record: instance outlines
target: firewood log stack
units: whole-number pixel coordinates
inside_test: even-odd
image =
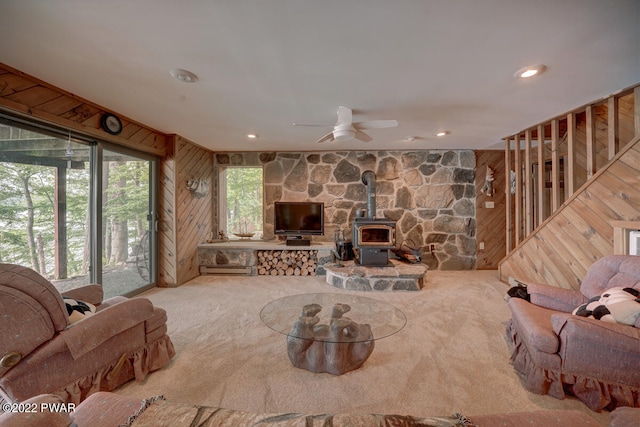
[[[261,250],[257,252],[257,267],[258,275],[274,275],[299,276],[316,275],[317,257],[317,250]]]

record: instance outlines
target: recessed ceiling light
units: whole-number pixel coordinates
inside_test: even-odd
[[[198,81],[198,76],[193,73],[187,70],[181,69],[174,69],[170,71],[171,75],[178,80],[185,83],[194,83]]]
[[[417,138],[413,136],[409,136],[404,139],[408,142],[414,142],[416,139]]]
[[[524,79],[532,77],[538,75],[542,73],[546,70],[546,66],[542,64],[536,65],[525,67],[517,71],[514,75],[515,78],[520,79]]]
[[[247,138],[251,139],[255,139],[258,138],[258,135],[256,134],[247,134]]]
[[[436,133],[437,138],[438,137],[442,137],[447,135],[451,132],[447,131],[440,131]]]

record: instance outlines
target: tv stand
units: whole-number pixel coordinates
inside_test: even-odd
[[[285,242],[286,247],[287,246],[311,246],[311,240],[309,239],[305,239],[301,236],[294,236],[292,237],[288,237]]]

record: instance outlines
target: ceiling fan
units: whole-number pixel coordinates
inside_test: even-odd
[[[343,142],[355,139],[365,142],[373,140],[369,135],[362,131],[364,129],[375,129],[395,127],[399,125],[396,120],[378,120],[358,122],[352,122],[352,110],[346,107],[340,106],[337,113],[338,119],[332,131],[320,138],[317,142],[320,143],[333,140]],[[318,125],[300,124],[294,123],[293,126],[329,126],[327,125]]]

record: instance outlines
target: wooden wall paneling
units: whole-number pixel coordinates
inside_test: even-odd
[[[634,96],[634,90],[628,92],[630,93],[623,94],[616,98],[618,102],[617,114],[618,118],[619,136],[619,145],[618,150],[622,149],[630,141],[635,137],[635,133]]]
[[[525,171],[524,176],[525,181],[524,186],[525,193],[524,204],[525,228],[524,236],[529,235],[533,230],[533,200],[532,195],[533,191],[532,186],[532,145],[531,130],[527,129],[525,132],[525,152],[524,167]]]
[[[575,155],[576,149],[576,130],[575,121],[576,117],[574,112],[567,114],[567,156],[565,160],[564,182],[565,186],[565,198],[569,198],[574,193],[576,161]]]
[[[537,155],[538,159],[537,168],[537,178],[536,182],[537,190],[537,219],[536,217],[535,227],[538,227],[545,219],[545,204],[546,196],[545,198],[546,189],[545,180],[546,158],[547,160],[546,151],[544,125],[539,125],[537,129]]]
[[[610,160],[616,155],[619,150],[620,142],[619,135],[620,137],[620,129],[618,117],[618,112],[619,106],[618,97],[614,96],[610,96],[607,101],[608,125],[607,145],[608,149],[608,159]]]
[[[512,205],[513,203],[511,189],[512,152],[511,147],[511,142],[510,138],[505,138],[505,166],[504,170],[505,180],[504,190],[505,194],[505,243],[506,253],[510,252],[514,246],[514,242],[512,238],[513,226]]]
[[[597,259],[613,253],[613,221],[621,220],[630,221],[640,219],[640,136],[636,138],[623,148],[607,166],[600,170],[570,198],[530,236],[500,262],[499,268],[501,280],[507,282],[510,276],[525,282],[529,281],[546,283],[563,288],[579,289],[579,284],[589,266]]]
[[[633,175],[633,171],[637,169],[640,164],[640,147],[636,146],[628,151],[626,157],[622,158],[620,164],[615,166],[620,167],[623,165],[629,168],[629,170],[623,174],[627,180],[631,180],[635,177],[636,181],[631,182],[637,182],[638,176]]]
[[[527,247],[521,247],[515,250],[512,256],[518,259],[519,262],[501,263],[499,271],[501,279],[506,282],[509,277],[513,277],[523,282],[533,282],[553,284],[557,282],[556,278],[571,275],[571,271],[566,264],[554,262],[555,252],[558,246],[558,242],[554,235],[544,234],[535,234],[530,240],[530,245]],[[563,281],[558,283],[559,287],[572,288]]]
[[[554,258],[560,258],[561,262],[555,261],[549,255],[549,262],[556,268],[561,275],[560,281],[570,282],[567,284],[571,287],[577,284],[575,277],[583,277],[585,269],[580,268],[580,260],[584,260],[585,256],[582,252],[584,244],[584,238],[576,233],[563,211],[555,220],[547,225],[547,232],[544,236],[549,243],[552,249],[548,255],[554,254]],[[577,242],[574,249],[572,245]],[[557,280],[554,276],[553,281]]]
[[[477,150],[476,155],[476,172],[475,176],[476,188],[476,202],[475,206],[476,216],[476,269],[496,269],[500,261],[506,254],[506,239],[507,233],[496,232],[496,230],[506,230],[506,194],[504,190],[508,181],[508,169],[505,165],[504,151],[486,150]],[[484,183],[487,165],[494,171],[493,195],[489,196],[480,191]],[[493,208],[487,206],[487,202],[493,203]]]
[[[586,175],[587,179],[591,178],[596,171],[596,135],[594,109],[591,105],[586,107]]]
[[[583,266],[587,263],[592,262],[610,253],[612,241],[611,224],[607,222],[603,224],[601,221],[591,222],[593,218],[589,210],[581,211],[582,205],[580,200],[576,199],[571,208],[566,210],[565,216],[571,225],[572,229],[570,236],[571,240],[576,239],[572,234],[573,232],[577,233],[586,240],[588,250],[585,251],[585,255]],[[576,243],[572,242],[571,251]]]
[[[83,105],[82,101],[77,99],[68,97],[61,96],[49,101],[44,103],[38,106],[41,110],[47,113],[54,115],[61,116],[66,114],[70,111],[73,111],[79,107]]]
[[[608,203],[616,214],[617,218],[613,219],[632,221],[638,219],[638,211],[637,206],[638,200],[629,200],[630,196],[638,191],[627,183],[624,179],[609,173],[604,176],[596,183],[591,187],[591,191],[594,196],[608,201]]]
[[[8,99],[17,103],[37,108],[40,105],[57,98],[61,97],[60,93],[54,90],[39,85],[28,88],[24,90],[15,92],[5,97]]]
[[[633,94],[634,94],[633,104],[634,106],[634,135],[636,136],[640,135],[640,86],[635,87]]]
[[[520,135],[515,135],[514,161],[515,181],[516,188],[515,191],[515,214],[514,216],[515,240],[516,247],[521,241],[523,236],[522,235],[523,228],[522,211],[523,200],[522,193],[522,171]]]
[[[576,277],[582,277],[586,271],[585,265],[589,265],[604,255],[600,248],[592,243],[599,239],[594,238],[595,231],[584,220],[580,220],[581,213],[576,210],[576,205],[574,204],[563,211],[558,220],[550,224],[552,229],[556,230],[555,236],[560,244],[558,252],[565,260],[577,261],[564,263],[572,270]],[[607,250],[611,251],[611,244]]]
[[[558,210],[561,203],[560,198],[560,166],[559,162],[558,131],[558,120],[554,118],[551,122],[551,143],[552,167],[551,176],[552,186],[551,209],[552,213]]]
[[[176,256],[177,286],[199,275],[199,271],[197,255],[197,245],[205,241],[211,234],[213,227],[212,197],[211,184],[213,180],[213,153],[194,144],[186,139],[178,137],[176,144],[176,180],[175,184],[176,200],[176,242],[177,252]],[[187,181],[190,179],[206,180],[209,184],[209,192],[201,197],[197,196],[187,188]]]
[[[606,100],[593,106],[594,117],[594,148],[595,170],[596,171],[607,165],[611,159],[609,156],[609,145],[608,141],[609,135],[609,106]]]
[[[0,97],[5,98],[9,95],[18,92],[29,89],[29,88],[38,86],[37,82],[24,76],[22,73],[17,73],[13,72],[7,67],[0,66]]]
[[[159,280],[158,285],[163,287],[178,286],[177,277],[176,254],[177,254],[175,224],[176,201],[175,194],[175,144],[176,136],[172,135],[167,138],[167,143],[166,154],[160,163],[159,192],[159,224],[158,231],[159,273]]]

